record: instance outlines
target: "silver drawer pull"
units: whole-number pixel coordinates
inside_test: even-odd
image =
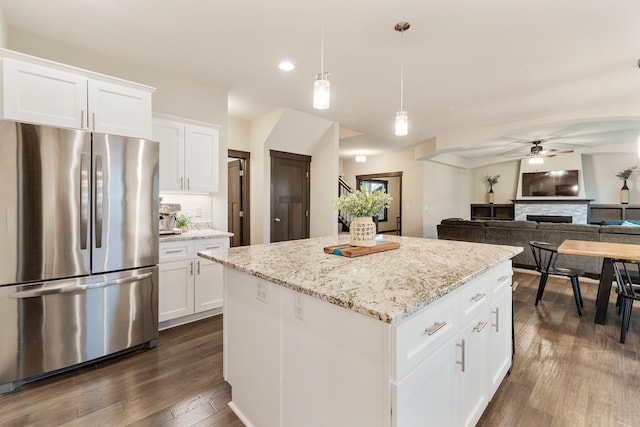
[[[503,276],[502,276],[498,278],[498,282],[501,282],[506,280],[510,277],[507,275]]]
[[[496,315],[496,320],[495,324],[491,324],[496,328],[496,332],[499,332],[499,307],[496,307],[495,311],[492,311],[492,313]]]
[[[470,299],[473,300],[471,301],[477,302],[484,298],[487,295],[484,293],[479,293]]]
[[[480,332],[484,329],[488,322],[479,322],[473,329],[473,331],[478,332]]]
[[[170,254],[176,253],[180,253],[184,251],[181,249],[177,249],[179,250],[169,250],[165,251],[165,253]]]
[[[439,330],[444,327],[447,323],[448,322],[444,321],[442,322],[434,322],[433,326],[425,329],[425,332],[430,336],[434,334]]]
[[[461,361],[456,361],[456,365],[457,364],[461,365],[461,371],[464,372],[465,372],[465,343],[464,339],[462,339],[460,344],[456,344],[456,346],[461,348]]]
[[[219,245],[215,246],[210,246],[205,248],[205,250],[209,250],[216,249],[222,247]]]

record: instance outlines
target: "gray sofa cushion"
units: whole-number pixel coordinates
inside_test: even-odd
[[[535,262],[532,254],[528,246],[528,242],[535,239],[537,222],[529,221],[486,221],[486,243],[516,246],[522,247],[524,251],[513,258],[513,265],[534,266]]]
[[[485,222],[485,226],[504,228],[511,228],[530,229],[534,229],[537,227],[538,223],[534,221],[516,220],[489,220]]]
[[[485,226],[483,221],[471,221],[454,218],[452,219],[443,220],[437,227],[438,239],[475,242],[480,243],[485,243]]]

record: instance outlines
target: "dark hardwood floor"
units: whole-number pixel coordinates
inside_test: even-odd
[[[640,311],[632,315],[632,324],[625,344],[619,344],[619,317],[610,309],[606,325],[594,325],[596,282],[585,280],[581,281],[585,306],[582,319],[577,315],[568,278],[551,278],[539,307],[533,306],[539,277],[534,273],[517,271],[513,278],[520,283],[514,295],[516,355],[511,373],[505,380],[479,422],[479,426],[640,426]],[[53,426],[62,425],[97,426],[243,426],[227,405],[231,397],[229,385],[222,379],[222,315],[161,332],[158,346],[61,374],[26,385],[14,392],[0,397],[0,426]]]

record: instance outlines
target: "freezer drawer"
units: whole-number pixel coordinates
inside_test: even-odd
[[[158,335],[158,267],[146,268],[81,278],[44,282],[36,284],[0,287],[0,311],[3,315],[3,326],[0,331],[0,392],[9,391],[30,378],[68,367],[146,343],[154,345]]]

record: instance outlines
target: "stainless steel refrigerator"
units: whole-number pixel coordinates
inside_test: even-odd
[[[158,153],[158,142],[5,121],[0,121],[0,317],[0,392],[6,392],[27,381],[82,363],[128,349],[155,345],[158,335]]]

